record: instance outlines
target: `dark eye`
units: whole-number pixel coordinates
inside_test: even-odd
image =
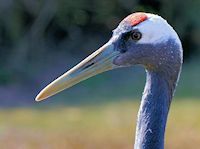
[[[140,40],[142,38],[142,34],[138,31],[135,31],[131,33],[131,38],[136,41]]]

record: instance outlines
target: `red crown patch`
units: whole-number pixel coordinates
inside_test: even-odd
[[[138,13],[134,13],[126,17],[123,21],[128,22],[131,26],[135,26],[144,21],[148,18],[146,14],[142,12],[136,12]]]

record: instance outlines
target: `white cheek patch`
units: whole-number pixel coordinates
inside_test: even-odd
[[[137,42],[140,43],[144,43],[155,44],[160,43],[166,41],[171,38],[177,40],[178,44],[180,41],[178,37],[178,36],[172,27],[168,24],[166,20],[165,20],[161,17],[157,15],[151,14],[147,14],[148,18],[148,19],[141,23],[136,26],[133,27],[133,29],[138,29],[142,34],[142,38]]]

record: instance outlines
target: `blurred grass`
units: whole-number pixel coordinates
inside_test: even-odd
[[[52,149],[99,149],[131,149],[133,145],[134,134],[136,121],[136,117],[139,106],[139,101],[121,100],[121,101],[85,106],[77,106],[61,107],[63,106],[36,108],[30,108],[0,109],[0,149]],[[166,137],[166,149],[185,149],[189,148],[196,149],[200,147],[200,102],[196,99],[191,99],[187,99],[179,100],[175,99],[172,104],[168,121]]]

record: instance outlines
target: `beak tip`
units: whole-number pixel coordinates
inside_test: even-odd
[[[46,97],[42,97],[44,96],[40,93],[36,96],[35,101],[37,101],[38,102],[43,100],[47,98]]]
[[[39,97],[38,99],[36,96],[35,101],[37,102],[41,101]]]
[[[37,102],[41,101],[41,98],[37,96],[35,99],[36,103]]]

